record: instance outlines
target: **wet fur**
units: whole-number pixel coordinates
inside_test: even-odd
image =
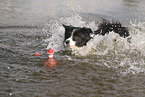
[[[119,34],[120,36],[125,38],[129,36],[130,35],[127,27],[123,27],[121,23],[119,22],[115,22],[113,21],[112,23],[107,20],[103,20],[98,26],[98,29],[95,31],[94,32],[95,35],[99,34],[100,35],[104,36],[106,34],[110,34],[108,33],[114,31],[114,32]]]

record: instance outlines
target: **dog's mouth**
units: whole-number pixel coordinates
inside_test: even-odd
[[[64,44],[65,49],[71,51],[72,51],[72,49],[70,45],[68,44]]]
[[[69,44],[65,44],[66,49],[67,48],[71,48]]]
[[[76,45],[75,41],[67,40],[64,41],[64,46],[65,46],[67,50],[76,50],[82,48],[77,46]]]

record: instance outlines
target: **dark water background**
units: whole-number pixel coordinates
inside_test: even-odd
[[[145,38],[145,1],[143,0],[72,0],[0,0],[0,97],[10,97],[8,96],[16,97],[144,97],[145,95]],[[125,42],[121,39],[118,41],[123,41],[112,45],[109,41],[114,39],[106,37],[107,41],[106,42],[104,38],[101,42],[96,43],[101,50],[96,49],[95,53],[88,53],[88,55],[83,55],[88,52],[81,51],[81,56],[74,52],[73,53],[68,51],[64,48],[62,43],[64,35],[64,30],[62,26],[62,23],[70,25],[90,27],[95,30],[97,26],[98,21],[103,18],[110,20],[116,20],[120,21],[124,25],[129,27],[132,38],[132,43],[129,44]],[[45,49],[50,47],[53,48],[55,51],[54,57],[57,62],[56,67],[50,68],[44,65],[44,63],[47,59],[47,55],[38,57],[34,56],[35,51],[36,52],[42,53]],[[123,44],[123,46],[119,46]],[[114,47],[112,51],[112,47]]]

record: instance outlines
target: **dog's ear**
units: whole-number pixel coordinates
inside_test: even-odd
[[[93,33],[93,32],[89,27],[87,30],[89,33]]]
[[[65,29],[68,28],[70,27],[64,24],[62,24]]]
[[[64,28],[75,28],[71,25],[67,26],[68,25],[62,24]]]
[[[64,24],[62,24],[65,29],[66,25]]]
[[[83,27],[84,31],[88,33],[93,33],[91,29],[89,28]]]

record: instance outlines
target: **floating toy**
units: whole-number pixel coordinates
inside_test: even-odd
[[[49,54],[48,59],[45,63],[45,65],[49,66],[50,67],[56,67],[55,63],[56,65],[56,61],[54,60],[53,59],[54,50],[50,48],[49,47],[49,51],[48,49],[45,53],[41,54],[35,53],[35,56],[43,55],[47,53]]]
[[[49,53],[48,59],[53,59],[54,50],[50,48],[51,49],[47,50],[48,55]]]

